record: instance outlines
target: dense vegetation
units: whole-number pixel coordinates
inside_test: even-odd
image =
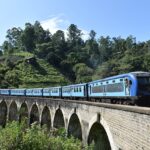
[[[110,38],[109,36],[105,37],[102,36],[96,39],[96,31],[91,30],[89,34],[89,39],[84,41],[82,38],[82,31],[78,29],[77,25],[71,24],[68,28],[67,39],[63,31],[59,30],[53,35],[48,31],[44,30],[37,20],[33,25],[27,22],[24,29],[18,28],[15,27],[7,31],[6,39],[0,48],[1,49],[0,54],[0,87],[30,87],[34,86],[36,87],[41,86],[62,85],[66,84],[70,82],[75,83],[87,82],[92,80],[127,72],[134,71],[150,71],[150,41],[144,42],[136,42],[136,38],[129,36],[125,39],[120,37],[116,37]]]
[[[79,140],[72,137],[67,137],[66,133],[64,129],[52,130],[50,132],[45,128],[44,127],[42,128],[38,125],[35,123],[32,124],[30,128],[29,129],[25,123],[18,124],[20,123],[16,122],[10,122],[12,123],[8,123],[5,128],[0,128],[0,149],[3,150],[48,150],[82,150],[80,149],[88,150],[92,150],[93,148],[93,146],[84,146],[84,148],[82,144]]]

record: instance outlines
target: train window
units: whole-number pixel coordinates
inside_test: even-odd
[[[103,93],[104,91],[104,86],[94,86],[96,87],[92,87],[92,93]]]
[[[150,77],[138,77],[138,81],[139,91],[142,90],[140,91],[145,91],[146,93],[146,91],[149,92],[150,92]]]
[[[115,83],[115,80],[111,81],[114,83]]]
[[[106,83],[108,84],[110,82],[107,81]]]
[[[150,84],[150,77],[138,77],[138,83],[141,85],[145,85]]]
[[[124,90],[123,85],[123,83],[117,83],[113,84],[108,84],[106,87],[106,92],[122,92]]]
[[[78,87],[76,87],[76,92],[78,92]]]
[[[120,81],[123,81],[123,79],[120,79]]]
[[[81,87],[79,87],[79,92],[81,92]]]

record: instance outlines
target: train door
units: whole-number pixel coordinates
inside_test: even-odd
[[[84,90],[84,97],[87,97],[88,99],[88,84],[87,84],[83,86]]]
[[[125,95],[128,96],[130,95],[130,82],[128,78],[125,78],[124,82],[125,82],[124,86],[125,84]]]
[[[88,94],[89,95],[91,96],[92,90],[92,86],[91,88],[92,85],[91,84],[87,84]]]
[[[103,82],[103,96],[107,96],[106,91],[107,91],[107,87],[106,82]]]
[[[75,86],[74,88],[74,86],[70,86],[69,89],[69,91],[71,99],[72,99],[74,91]]]
[[[59,97],[62,98],[62,87],[60,87],[59,90]]]

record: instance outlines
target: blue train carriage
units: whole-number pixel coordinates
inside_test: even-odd
[[[43,88],[33,88],[32,91],[32,96],[43,96]]]
[[[26,89],[11,89],[10,91],[10,95],[17,96],[26,96]]]
[[[26,89],[26,96],[33,96],[33,89]]]
[[[81,99],[79,98],[84,99],[86,99],[88,95],[87,90],[87,83],[83,83],[81,84],[76,84],[67,86],[63,86],[62,89],[62,97],[68,97],[72,99]]]
[[[76,84],[71,86],[71,94],[73,95],[71,95],[73,99],[87,99],[88,94],[87,91],[88,86],[87,88],[87,83],[84,83],[80,84]]]
[[[0,89],[0,94],[3,95],[10,95],[10,89]]]
[[[43,88],[43,96],[48,97],[52,96],[51,95],[51,87],[47,87],[49,88]]]
[[[57,87],[51,87],[51,97],[60,97],[61,99],[62,95],[62,90],[61,86]]]
[[[143,97],[148,96],[150,95],[150,89],[149,91],[143,88],[143,86],[144,88],[147,84],[149,88],[150,82],[150,73],[146,72],[142,72],[138,71],[140,72],[133,72],[125,74],[123,74],[107,78],[91,82],[88,83],[88,90],[89,98],[92,99],[100,101],[104,101],[104,102],[109,100],[112,103],[117,103],[134,104],[139,103],[139,98]]]
[[[62,98],[70,98],[71,96],[71,85],[67,85],[69,86],[62,86]]]

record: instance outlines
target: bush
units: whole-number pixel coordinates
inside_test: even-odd
[[[7,124],[5,128],[0,127],[0,149],[3,150],[48,150],[82,150],[80,149],[88,150],[92,150],[94,146],[90,147],[87,146],[83,148],[82,145],[81,141],[78,140],[73,137],[68,138],[66,133],[65,129],[62,128],[58,130],[51,130],[50,132],[45,128],[47,127],[41,127],[35,123],[32,124],[30,128],[27,128],[27,124],[25,123],[26,121],[21,122],[23,123],[14,122],[15,121],[12,122]]]

